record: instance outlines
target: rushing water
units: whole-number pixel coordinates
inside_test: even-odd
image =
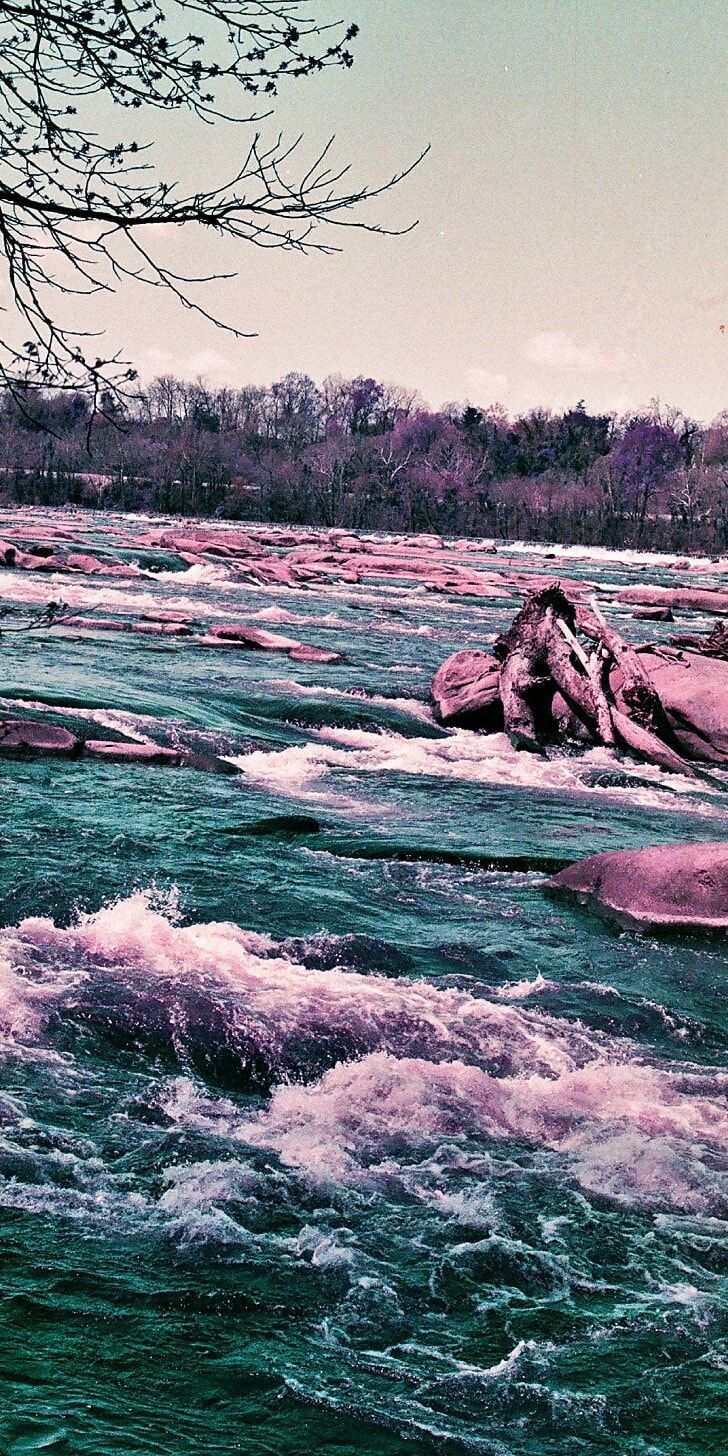
[[[60,628],[0,641],[2,712],[45,715],[94,737],[123,735],[225,754],[240,770],[233,777],[95,762],[2,762],[0,993],[1,1444],[3,1452],[142,1453],[481,1453],[486,1456],[572,1456],[581,1452],[711,1456],[724,1448],[726,1163],[724,954],[720,944],[624,934],[544,896],[541,862],[570,860],[595,850],[728,834],[721,791],[600,752],[535,759],[512,752],[505,739],[437,729],[426,702],[431,672],[452,649],[487,642],[513,615],[513,603],[436,599],[409,582],[291,590],[242,586],[224,566],[190,567],[134,546],[150,523],[58,515],[84,550],[109,548],[154,570],[135,580],[3,573],[0,599],[19,616],[50,597],[124,618],[165,606],[209,624],[230,619],[270,627],[346,654],[330,667],[174,640]],[[604,559],[569,562],[569,572],[603,584],[635,580],[639,566]],[[29,538],[50,513],[23,516]],[[648,580],[672,579],[657,564]]]

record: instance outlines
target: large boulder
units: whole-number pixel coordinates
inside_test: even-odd
[[[434,677],[431,688],[435,716],[442,725],[484,729],[491,732],[502,731],[503,717],[499,693],[499,665],[491,654],[478,650],[464,650],[453,654],[443,662]]]
[[[572,898],[625,926],[682,931],[728,931],[728,844],[727,840],[689,844],[675,844],[597,854],[568,867],[549,880],[547,888],[552,894]]]
[[[728,661],[691,652],[647,652],[639,653],[639,659],[648,672],[663,705],[681,753],[689,759],[728,765]],[[618,706],[625,711],[621,698],[621,674],[615,669],[610,680]]]
[[[674,615],[672,609],[668,606],[652,605],[654,606],[643,606],[635,608],[632,614],[633,618],[640,621],[674,622]]]
[[[38,756],[47,756],[75,758],[80,755],[83,745],[79,738],[65,728],[32,720],[2,720],[0,724],[0,756],[15,758],[34,758]]]

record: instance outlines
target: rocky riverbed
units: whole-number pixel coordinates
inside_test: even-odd
[[[30,510],[0,514],[0,776],[3,788],[0,1049],[3,1070],[0,1205],[7,1265],[0,1340],[10,1393],[8,1448],[112,1452],[123,1422],[125,1450],[214,1451],[244,1446],[294,1456],[304,1429],[310,1450],[387,1452],[711,1454],[720,1447],[721,1323],[727,1307],[719,1253],[726,1226],[725,1018],[726,714],[720,623],[728,612],[728,563],[449,541]],[[549,681],[529,746],[504,714],[499,649],[525,605],[558,584],[572,610],[566,665],[586,682],[597,645],[582,624],[596,617],[648,670],[666,718],[647,728],[678,760],[657,761],[609,730],[596,697],[575,734],[568,684]],[[629,708],[614,663],[599,679],[611,717]],[[527,660],[533,678],[545,677],[546,651]]]

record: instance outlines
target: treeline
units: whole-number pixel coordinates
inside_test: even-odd
[[[433,413],[415,393],[364,378],[328,378],[320,388],[306,375],[292,373],[269,387],[211,389],[202,381],[187,383],[164,375],[124,408],[107,399],[101,418],[92,419],[83,395],[5,395],[0,402],[0,496],[7,502],[53,505],[71,502],[90,507],[330,526],[712,552],[728,549],[728,410],[707,427],[654,402],[646,412],[622,418],[588,412],[582,401],[560,414],[537,409],[512,419],[498,406],[451,405]]]

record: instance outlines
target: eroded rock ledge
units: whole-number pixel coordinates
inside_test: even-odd
[[[120,739],[116,740],[85,739],[63,727],[34,720],[6,719],[0,721],[0,758],[31,760],[38,758],[63,758],[77,760],[83,758],[126,765],[142,765],[158,767],[188,768],[216,774],[235,774],[237,770],[233,762],[215,755],[201,755],[186,749],[169,747]]]

